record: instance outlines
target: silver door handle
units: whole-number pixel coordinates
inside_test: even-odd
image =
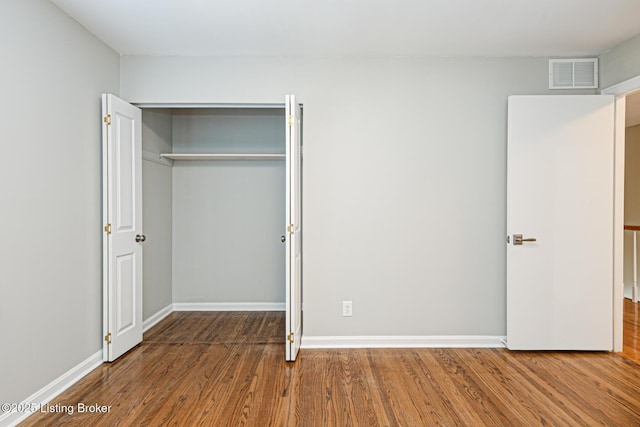
[[[523,235],[521,234],[514,234],[513,237],[513,245],[522,245],[524,241],[525,242],[535,242],[538,240],[535,238],[523,238]]]
[[[146,237],[147,236],[138,234],[135,238],[135,241],[139,243],[140,242],[144,242],[146,239]]]

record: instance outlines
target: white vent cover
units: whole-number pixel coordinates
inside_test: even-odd
[[[598,87],[598,58],[587,58],[583,59],[549,59],[549,89],[573,89],[594,88]]]

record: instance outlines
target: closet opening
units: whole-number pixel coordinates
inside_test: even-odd
[[[145,233],[143,302],[145,319],[163,307],[164,301],[171,300],[175,311],[285,311],[285,142],[285,105],[250,106],[142,108],[143,184],[143,221]]]

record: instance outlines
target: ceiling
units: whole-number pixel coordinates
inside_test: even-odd
[[[640,1],[634,0],[226,0],[50,0],[119,53],[125,55],[234,56],[244,55],[277,56],[571,56],[599,54],[640,33]]]

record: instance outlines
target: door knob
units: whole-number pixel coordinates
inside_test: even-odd
[[[523,235],[521,234],[514,234],[513,237],[513,245],[522,245],[524,241],[525,242],[535,242],[538,240],[535,238],[523,238]]]
[[[138,234],[137,236],[136,234],[135,241],[138,242],[144,242],[146,240],[146,236],[144,235],[142,235]]]
[[[281,242],[283,242],[283,244],[286,240],[286,238],[283,234],[281,237]]]

